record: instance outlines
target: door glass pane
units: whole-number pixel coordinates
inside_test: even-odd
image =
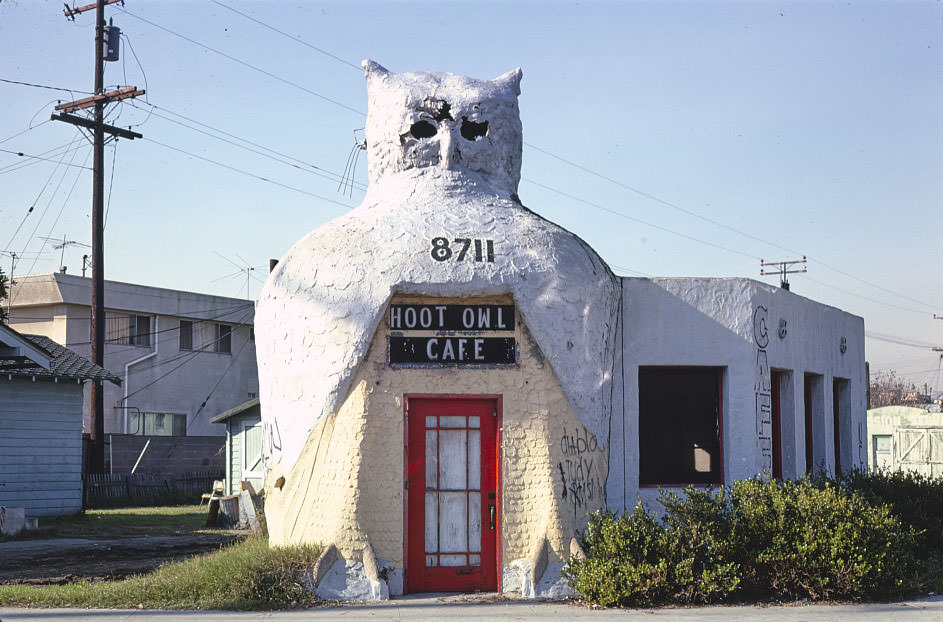
[[[439,435],[440,448],[439,479],[439,490],[464,490],[466,486],[466,430],[440,430]]]
[[[426,445],[425,449],[426,455],[425,464],[426,472],[425,480],[427,489],[437,489],[438,485],[437,481],[438,459],[437,432],[434,430],[426,430]]]
[[[468,550],[467,536],[468,532],[467,509],[467,494],[463,492],[444,492],[439,494],[440,500],[440,550],[446,552],[463,552]],[[441,565],[446,565],[444,559]]]
[[[476,490],[480,489],[481,462],[480,430],[468,430],[468,482],[467,487],[471,490]]]
[[[438,552],[438,494],[435,492],[426,492],[425,497],[425,550],[427,553],[432,552]]]
[[[468,557],[470,557],[470,561],[469,565],[472,566],[480,566],[481,564],[481,556],[477,554],[473,554]]]
[[[482,518],[481,505],[481,493],[468,493],[469,515],[469,551],[481,552],[481,522]]]
[[[433,428],[437,427],[437,417],[435,416],[426,416],[426,428]]]
[[[466,428],[466,416],[440,416],[440,426],[444,428]]]

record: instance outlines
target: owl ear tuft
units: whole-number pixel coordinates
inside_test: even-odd
[[[364,70],[366,79],[375,78],[382,78],[387,76],[391,73],[378,63],[369,59],[364,59],[361,64]]]
[[[520,84],[522,77],[522,70],[518,67],[494,79],[492,82],[502,87],[509,88],[517,95],[520,95]]]

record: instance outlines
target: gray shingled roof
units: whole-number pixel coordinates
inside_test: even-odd
[[[110,381],[118,385],[122,384],[120,377],[93,363],[84,357],[44,336],[20,334],[20,335],[51,356],[52,362],[50,369],[46,370],[39,366],[18,366],[13,369],[3,369],[0,364],[0,373],[11,374],[17,376],[53,377],[85,380]]]
[[[260,403],[260,398],[256,397],[249,400],[212,418],[209,422],[214,423],[222,423],[234,416],[244,413],[254,407],[258,407]]]

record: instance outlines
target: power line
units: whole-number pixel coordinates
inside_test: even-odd
[[[926,315],[926,312],[896,304],[882,301],[875,298],[869,297],[850,290],[826,283],[811,277],[805,276],[805,280],[815,283],[824,287],[839,291],[845,294],[877,304],[904,311],[921,315]]]
[[[271,184],[328,202],[345,208],[350,210],[351,206],[336,200],[320,195],[261,176],[251,172],[243,170],[206,157],[195,154],[173,146],[162,143],[153,139],[145,139],[150,142],[180,153],[211,163],[218,166]]]
[[[576,163],[525,141],[525,145],[570,165],[644,197],[735,233],[794,254],[804,254],[789,248],[735,228],[687,209]],[[260,72],[289,85],[293,86],[343,108],[363,115],[364,113],[347,106],[288,80],[254,66],[138,16],[122,10],[127,14],[137,18],[178,37]],[[530,182],[562,195],[586,203],[615,215],[666,231],[720,249],[752,258],[756,257],[739,251],[689,236],[630,217],[620,212],[591,203],[529,179]],[[808,257],[817,264],[832,271],[900,298],[906,299],[917,304],[933,308],[930,304],[904,295],[851,274],[814,257]],[[354,66],[335,55],[301,41],[274,27],[214,0],[218,4],[252,21],[305,46],[310,47],[348,66]]]
[[[184,359],[183,362],[169,370],[148,384],[127,395],[126,398],[129,398],[152,386],[195,358],[198,354],[206,352],[208,347],[218,344],[222,337],[222,335],[199,349],[197,349],[177,357],[173,361]],[[171,361],[168,360],[152,366],[154,368],[170,363]],[[242,319],[248,318],[247,313]],[[241,325],[242,321],[237,322]],[[250,338],[245,341],[250,341]]]
[[[217,0],[213,0],[214,3],[243,17],[253,22],[277,33],[295,42],[305,46],[343,64],[362,72],[362,67],[337,56],[323,49],[308,43],[285,32],[244,13]]]
[[[179,113],[147,103],[150,108],[149,114],[191,130],[239,148],[305,172],[314,174],[323,178],[337,181],[341,179],[341,175],[273,149],[188,117]],[[258,148],[254,149],[189,125],[156,112],[156,110],[162,110],[187,120],[191,123],[201,126],[239,141]],[[355,184],[360,190],[366,189],[363,184]],[[131,102],[132,108],[141,109]],[[269,154],[274,154],[281,157],[275,157]]]
[[[72,93],[76,93],[93,95],[94,93],[77,89],[73,89],[43,85],[1,78],[0,77],[0,82],[26,86],[37,88],[61,91]]]
[[[69,191],[64,199],[56,218],[51,226],[47,237],[51,236],[55,227],[58,223],[65,208],[80,178],[81,174],[79,172],[76,176]],[[66,171],[61,179],[59,184],[51,196],[47,207],[50,204],[57,193],[62,182],[65,178],[67,171]],[[39,258],[38,254],[34,259],[28,271],[32,272]],[[83,165],[91,155],[90,151],[83,162]],[[11,305],[14,297],[11,294]],[[35,228],[31,238],[35,236]],[[40,223],[37,223],[37,229]],[[45,215],[45,209],[43,213]]]
[[[51,121],[47,119],[34,126],[27,127],[26,129],[16,133],[4,139],[0,140],[0,144],[5,143],[12,139],[22,135],[39,127]]]
[[[730,248],[685,234],[665,227],[660,226],[626,214],[591,201],[554,188],[527,178],[522,178],[522,180],[554,193],[585,204],[615,216],[675,235],[692,241],[752,259],[758,259],[755,256],[742,251]]]
[[[0,152],[4,152],[21,157],[29,158],[35,160],[47,161],[52,162],[56,162],[56,160],[52,158],[46,158],[39,156],[30,155],[23,152],[18,152],[4,149],[0,148]],[[78,168],[82,168],[88,170],[93,170],[89,167],[82,165],[64,164],[64,166],[73,166]]]
[[[319,93],[292,81],[288,80],[233,56],[199,42],[193,39],[162,26],[124,9],[118,9],[119,11],[184,40],[230,60],[250,69],[254,70],[280,82],[296,88],[316,97],[352,112],[364,116],[363,112]]]
[[[930,349],[936,346],[933,344],[915,341],[908,339],[871,331],[866,331],[865,336],[875,340],[903,346],[924,349]]]

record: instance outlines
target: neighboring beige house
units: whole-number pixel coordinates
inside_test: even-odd
[[[104,367],[122,380],[122,386],[104,385],[104,430],[106,434],[140,434],[152,436],[219,436],[226,433],[223,425],[210,423],[211,417],[257,396],[258,382],[253,328],[254,310],[253,301],[111,281],[105,281],[106,337]],[[20,332],[45,336],[83,356],[90,357],[90,321],[91,279],[73,275],[54,273],[16,277],[10,293],[10,326]],[[86,388],[83,429],[89,430],[90,418],[88,392]]]

